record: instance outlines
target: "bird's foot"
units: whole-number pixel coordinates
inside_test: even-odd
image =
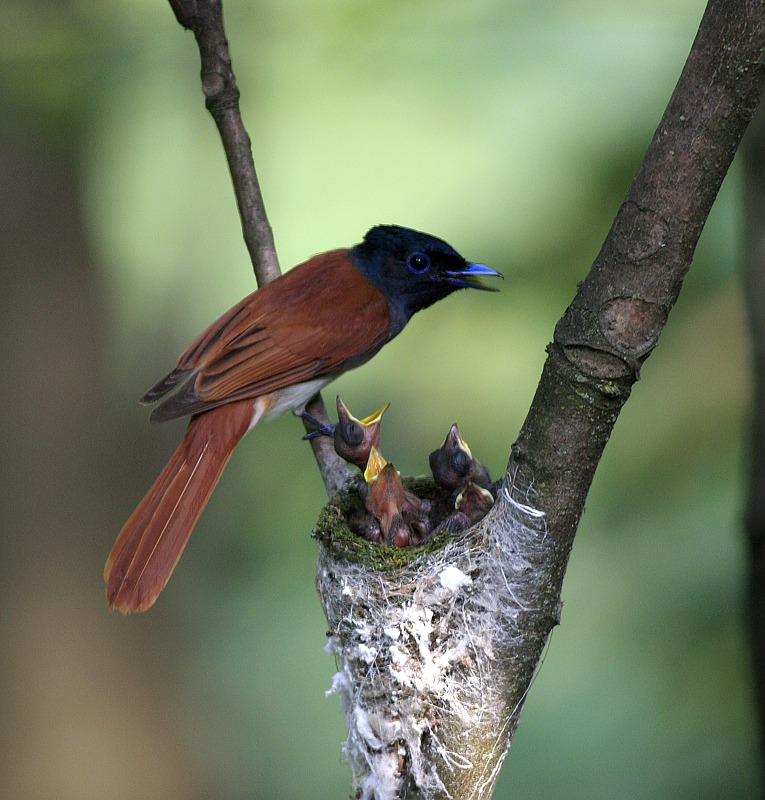
[[[324,424],[303,409],[294,413],[311,425],[315,426],[315,430],[306,433],[302,438],[304,440],[309,440],[322,435],[332,437],[334,436],[335,426],[332,424]]]

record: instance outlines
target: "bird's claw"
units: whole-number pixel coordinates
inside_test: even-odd
[[[315,430],[306,433],[302,438],[304,440],[310,440],[319,436],[325,436],[334,437],[335,426],[332,424],[326,424],[321,422],[313,416],[303,409],[295,414],[300,417],[306,422],[316,427]]]

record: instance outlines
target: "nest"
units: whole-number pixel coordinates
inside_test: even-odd
[[[528,615],[550,617],[549,609],[532,608],[538,589],[546,530],[543,514],[534,508],[529,490],[524,491],[525,502],[517,502],[501,484],[496,505],[484,520],[458,535],[437,532],[425,547],[400,549],[370,544],[352,533],[347,522],[360,500],[354,490],[339,496],[324,509],[314,532],[320,546],[316,581],[329,625],[327,652],[335,656],[337,668],[330,691],[338,694],[346,716],[348,737],[344,745],[358,800],[392,800],[396,798],[487,797],[492,791],[537,660],[529,666],[523,645],[530,631],[545,629],[544,639],[556,620],[529,625]],[[407,486],[421,496],[438,491],[428,480],[407,481]],[[474,786],[469,795],[459,793],[459,786]]]

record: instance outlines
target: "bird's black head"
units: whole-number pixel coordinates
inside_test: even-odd
[[[481,276],[502,277],[501,274],[482,265],[468,262],[446,242],[431,235],[395,225],[379,225],[367,232],[363,241],[349,250],[349,255],[355,265],[384,295],[391,311],[393,332],[397,333],[415,313],[460,288],[473,288],[495,291],[494,287],[483,285]]]

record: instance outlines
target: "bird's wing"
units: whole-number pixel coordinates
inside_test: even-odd
[[[203,332],[179,357],[175,370],[148,393],[145,399],[153,400],[186,379],[187,383],[155,410],[151,418],[162,420],[193,414],[233,400],[261,396],[280,389],[357,366],[372,357],[389,338],[390,316],[385,298],[348,260],[343,249],[312,258],[244,299]]]

